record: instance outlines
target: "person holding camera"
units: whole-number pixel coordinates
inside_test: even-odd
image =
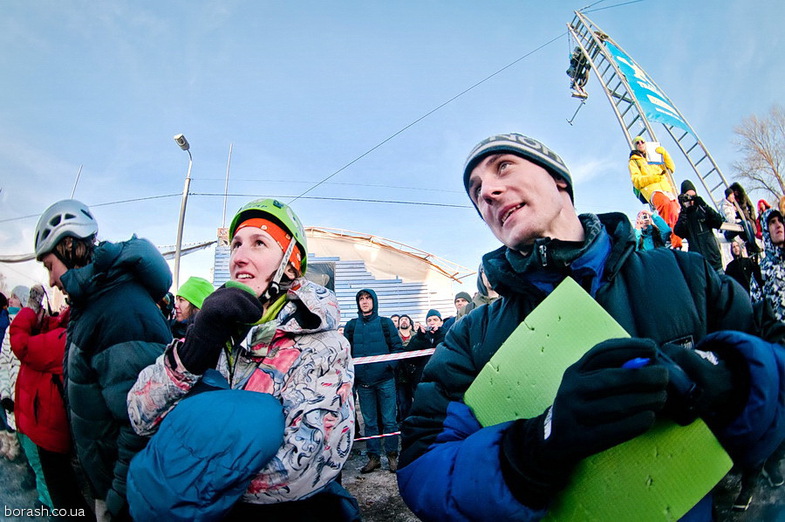
[[[701,256],[670,249],[636,251],[633,227],[623,214],[576,214],[571,173],[558,155],[539,141],[517,133],[489,137],[474,148],[465,163],[463,181],[470,200],[502,246],[482,257],[489,282],[502,298],[472,311],[452,328],[424,370],[409,417],[403,422],[401,459],[397,477],[402,498],[421,520],[540,520],[560,493],[569,487],[574,469],[580,460],[648,432],[658,418],[678,418],[672,413],[682,407],[704,419],[727,452],[740,465],[763,462],[785,438],[785,351],[775,343],[785,340],[785,326],[762,310],[763,321],[757,323],[748,294],[730,278],[714,271]],[[526,317],[567,277],[573,278],[632,336],[599,342],[563,373],[553,403],[536,416],[483,427],[463,398],[484,367]],[[712,520],[712,500],[709,494],[686,515],[691,520]],[[672,393],[670,384],[683,374],[695,384],[695,395]],[[633,369],[626,362],[639,356],[650,363]],[[519,350],[539,350],[538,345],[520,345]],[[662,352],[676,364],[666,364]]]
[[[648,208],[642,210],[638,213],[635,228],[637,250],[649,250],[655,248],[665,247],[670,239],[672,233],[670,228],[666,222],[656,213],[652,213]]]
[[[678,220],[674,228],[675,233],[688,241],[688,251],[698,253],[704,256],[711,266],[719,273],[723,273],[722,259],[718,243],[713,231],[720,228],[724,221],[723,216],[718,212],[707,205],[701,197],[697,195],[695,188],[690,180],[683,180],[679,197],[681,208]]]
[[[404,359],[399,362],[399,373],[402,377],[399,382],[401,390],[399,395],[403,396],[400,415],[402,421],[408,416],[417,386],[420,381],[424,367],[430,359],[430,355]],[[449,329],[445,327],[439,311],[431,308],[426,315],[426,325],[415,332],[409,343],[404,347],[404,351],[413,351],[434,348],[443,341],[446,333]]]

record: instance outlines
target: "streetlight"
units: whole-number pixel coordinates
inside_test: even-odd
[[[182,196],[175,251],[174,264],[174,286],[176,292],[179,287],[179,270],[183,229],[187,201],[191,178],[192,158],[190,151],[190,146],[187,140],[183,134],[179,134],[174,136],[175,141],[183,151],[187,152],[189,156],[188,168]]]

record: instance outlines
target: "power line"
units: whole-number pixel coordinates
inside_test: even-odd
[[[453,208],[474,208],[469,205],[416,201],[371,199],[338,197],[314,196],[303,196],[301,195],[297,197],[302,199],[349,202],[395,204],[438,207]],[[148,200],[176,197],[182,196],[180,194],[167,194],[161,195],[99,203],[87,205],[91,208]],[[238,194],[208,193],[189,192],[188,196],[223,197],[254,197],[247,193]],[[1,223],[40,217],[39,213],[0,220]],[[261,194],[259,197],[275,197],[279,199],[293,198],[296,196],[290,195],[283,195],[273,196]]]
[[[378,184],[365,184],[350,182],[330,182],[322,184],[329,185],[337,185],[357,187],[366,187],[408,190],[427,191],[453,193],[463,194],[464,192],[460,190],[449,190],[440,188],[418,187]],[[257,182],[262,183],[286,183],[287,185],[296,184],[309,184],[313,182],[309,181],[286,180],[276,179],[260,179],[238,178],[233,178],[233,181]],[[223,178],[191,178],[197,181],[212,181],[223,180]]]
[[[521,61],[561,38],[568,33],[564,32],[508,64],[462,91],[397,131],[374,146],[344,165],[334,172],[320,181],[304,192],[290,200],[290,203],[304,196],[347,168],[407,130],[426,118],[467,93]]]
[[[475,208],[471,205],[467,205],[443,203],[415,201],[395,200],[366,199],[362,198],[331,197],[321,196],[313,196],[273,195],[267,194],[251,195],[246,193],[238,194],[210,193],[189,193],[189,195],[215,197],[242,197],[246,198],[251,197],[273,197],[277,199],[295,198],[315,200],[351,202],[393,204],[440,207],[455,208],[466,208],[468,209]]]
[[[400,129],[363,153],[350,161],[297,196],[277,196],[281,199],[290,198],[290,202],[302,199],[340,201],[427,206],[457,208],[474,208],[468,205],[444,204],[440,203],[394,200],[381,200],[371,199],[305,196],[338,174],[407,130],[428,117],[464,95],[525,59],[553,43],[569,33],[564,32],[544,43],[475,83],[452,97]],[[433,191],[458,193],[462,191],[456,191],[415,187],[404,187],[378,184],[360,184],[345,182],[333,182],[329,184],[389,188],[407,189],[422,191]],[[88,206],[96,207],[180,196],[180,194],[167,194],[93,204]],[[579,11],[594,12],[641,2],[645,0],[635,0],[586,11],[606,0],[599,0],[580,9]],[[188,193],[195,196],[247,197],[247,194]],[[1,223],[37,217],[41,214],[32,214],[12,218],[0,219]],[[284,182],[277,180],[263,180],[241,179],[237,181],[272,182]],[[311,183],[306,181],[285,181],[289,183]],[[201,178],[201,180],[209,180],[218,178]]]
[[[584,7],[578,10],[578,11],[582,12],[586,10],[587,9],[589,9],[595,5],[596,5],[605,1],[606,0],[598,0],[598,1]]]
[[[627,2],[622,3],[590,10],[591,11],[584,11],[587,13],[591,13],[622,6],[637,3],[644,1],[645,0],[632,0]],[[591,5],[595,5],[601,2],[597,2]],[[592,6],[586,6],[588,7],[583,9],[586,9]],[[603,1],[605,0],[600,0]]]
[[[157,199],[169,198],[170,197],[181,196],[181,194],[167,194],[163,195],[160,195],[129,199],[93,204],[87,205],[91,208],[134,202]],[[34,214],[10,218],[0,219],[0,223],[8,222],[36,217],[40,217],[41,213]]]

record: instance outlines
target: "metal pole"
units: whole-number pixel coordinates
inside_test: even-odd
[[[227,206],[228,190],[229,177],[231,160],[233,144],[230,143],[229,151],[226,170],[225,187],[224,199],[222,221],[222,228],[225,227],[226,207]]]
[[[70,199],[73,199],[80,177],[83,165],[80,165],[74,184],[71,192]]]
[[[182,196],[175,251],[174,264],[174,286],[175,292],[179,287],[179,274],[181,251],[182,238],[187,201],[191,178],[192,156],[189,150],[185,150],[189,155],[189,163]]]

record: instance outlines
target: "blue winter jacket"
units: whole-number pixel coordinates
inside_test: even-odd
[[[755,316],[745,291],[728,277],[718,275],[700,255],[662,248],[636,253],[635,238],[629,221],[621,214],[599,215],[604,228],[581,258],[565,266],[554,266],[545,241],[534,253],[542,268],[534,273],[515,271],[521,255],[503,247],[483,257],[489,282],[504,298],[475,310],[452,328],[425,368],[413,407],[402,428],[402,449],[398,479],[401,495],[413,512],[424,520],[539,520],[547,510],[534,510],[519,502],[509,490],[500,470],[500,442],[510,422],[482,428],[462,400],[465,392],[482,368],[512,332],[563,278],[571,274],[632,337],[648,337],[660,343],[676,341],[693,346],[713,332],[730,329],[735,332],[717,334],[717,342],[732,344],[748,361],[751,385],[747,404],[739,417],[715,434],[737,464],[759,463],[777,447],[785,434],[785,354],[782,347],[740,332],[757,333],[772,341],[782,341],[784,325],[769,317]],[[711,516],[710,498],[687,515],[705,519]]]
[[[220,521],[241,497],[256,474],[276,453],[283,441],[284,415],[281,403],[270,394],[228,389],[229,385],[219,372],[209,368],[200,382],[164,419],[149,444],[133,458],[128,475],[128,500],[134,521]]]
[[[650,250],[659,246],[663,246],[669,241],[671,234],[671,228],[658,213],[652,213],[652,222],[654,226],[649,226],[643,230],[635,228],[637,250]],[[657,237],[655,243],[655,233],[658,233],[659,237]]]
[[[378,316],[378,299],[375,292],[371,289],[364,289],[357,293],[358,313],[358,318],[350,320],[345,327],[344,334],[351,344],[353,357],[360,357],[401,352],[403,348],[402,342],[395,326],[391,319]],[[361,386],[371,386],[395,377],[396,361],[384,361],[357,365],[355,369],[355,384]],[[368,315],[363,315],[359,308],[359,295],[363,291],[371,295],[373,302],[372,312]]]

